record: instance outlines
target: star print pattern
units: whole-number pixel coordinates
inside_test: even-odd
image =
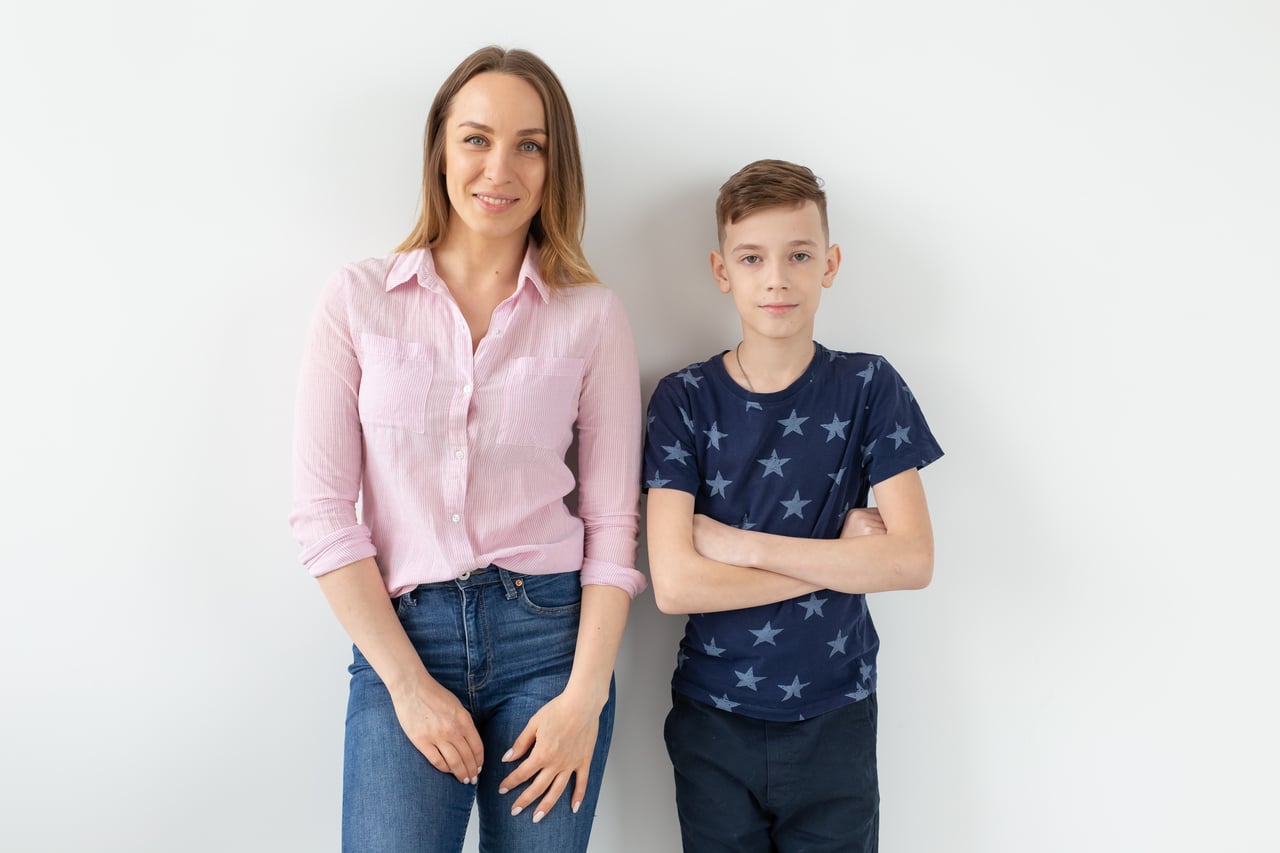
[[[732,484],[733,481],[724,479],[720,472],[717,471],[715,480],[707,480],[706,483],[711,489],[711,494],[713,497],[717,495],[726,496],[725,491],[725,487]]]
[[[771,452],[770,457],[756,460],[759,464],[765,466],[765,472],[760,476],[764,477],[774,473],[780,477],[783,477],[782,467],[785,463],[790,462],[790,458],[778,458],[776,449]]]
[[[696,428],[694,423],[688,413],[681,407],[679,410],[683,422],[691,435],[695,434]]]
[[[664,461],[669,461],[674,460],[678,462],[682,465],[685,465],[685,459],[692,454],[684,450],[680,442],[678,440],[674,445],[662,447],[669,452]]]
[[[809,682],[801,683],[798,674],[790,685],[779,684],[778,686],[784,691],[783,701],[793,698],[801,698],[801,693],[804,687],[809,686]]]
[[[803,510],[804,506],[812,502],[812,500],[801,500],[798,489],[793,498],[787,501],[779,501],[787,510],[783,518],[788,518],[795,515],[803,519]]]
[[[777,634],[781,633],[782,629],[773,629],[770,622],[766,622],[762,628],[758,629],[749,629],[750,633],[756,636],[756,641],[752,645],[758,645],[762,643],[768,643],[776,646],[776,639]]]
[[[840,420],[838,413],[833,416],[832,422],[827,424],[821,424],[822,428],[828,431],[827,440],[829,442],[837,438],[845,439],[845,429],[851,422],[851,420]]]
[[[738,677],[739,681],[736,687],[745,687],[753,691],[758,691],[756,684],[760,681],[764,680],[764,676],[754,676],[754,668],[752,667],[743,672],[734,671],[734,675]]]
[[[716,707],[722,710],[731,711],[742,703],[730,701],[726,693],[726,695],[722,697],[711,697]]]
[[[693,367],[691,367],[675,375],[678,377],[687,385],[691,385],[698,388],[703,377],[692,373]]]
[[[793,433],[798,434],[803,436],[801,425],[810,418],[806,417],[797,417],[796,409],[792,409],[790,416],[788,418],[779,420],[778,423],[785,427],[783,434],[784,437]]]
[[[718,431],[718,422],[713,422],[710,430],[703,430],[704,434],[708,437],[708,447],[719,450],[720,446],[719,442],[721,438],[727,438],[729,434]]]
[[[943,455],[913,397],[897,372],[880,356],[830,351],[818,345],[808,370],[788,390],[756,395],[729,379],[719,355],[664,377],[648,404],[643,484],[650,489],[678,489],[694,496],[694,511],[741,530],[805,538],[837,538],[847,510],[865,504],[871,486],[908,468],[925,466]],[[876,689],[876,657],[879,641],[863,596],[820,590],[786,601],[743,609],[690,615],[678,651],[672,685],[678,692],[726,711],[762,719],[792,721],[811,717],[869,696]]]
[[[647,488],[662,488],[672,481],[660,477],[657,470],[655,469],[652,477],[646,480],[645,484]]]
[[[823,616],[822,607],[828,599],[824,598],[818,598],[816,593],[811,593],[809,600],[798,602],[799,606],[806,610],[805,621],[816,614],[819,618]]]

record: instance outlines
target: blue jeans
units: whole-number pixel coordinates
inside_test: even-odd
[[[343,850],[352,853],[458,853],[462,848],[473,803],[478,804],[482,853],[569,853],[586,850],[612,732],[614,711],[614,688],[601,716],[587,794],[577,815],[571,811],[572,783],[539,824],[532,824],[534,807],[513,818],[509,811],[525,785],[499,796],[498,783],[519,764],[499,761],[535,712],[562,692],[569,678],[576,644],[581,594],[578,572],[524,576],[492,565],[452,581],[422,585],[395,600],[398,616],[430,674],[454,694],[471,714],[484,745],[484,762],[478,785],[466,785],[432,767],[402,731],[386,687],[358,649],[354,649],[345,740],[343,808]]]
[[[663,731],[675,774],[677,808],[684,850],[688,853],[870,853],[877,852],[879,804],[876,740],[878,710],[876,694],[812,718],[795,722],[771,722],[731,713],[673,692],[673,705]]]

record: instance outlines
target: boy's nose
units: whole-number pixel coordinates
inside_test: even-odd
[[[785,265],[775,265],[770,268],[767,280],[767,287],[770,291],[789,288],[789,279]]]

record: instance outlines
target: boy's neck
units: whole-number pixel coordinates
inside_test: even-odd
[[[774,339],[758,337],[746,338],[724,357],[724,365],[731,378],[741,386],[755,393],[771,393],[783,390],[792,384],[808,369],[815,352],[815,344],[810,336],[791,336],[785,339]]]

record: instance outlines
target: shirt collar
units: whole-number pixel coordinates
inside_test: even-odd
[[[387,292],[405,284],[414,283],[436,293],[446,289],[445,284],[436,272],[431,249],[415,249],[396,255],[386,278],[385,288]],[[532,238],[528,243],[518,276],[517,293],[528,284],[532,285],[544,303],[550,302],[550,290],[541,277],[539,270],[539,250]]]

